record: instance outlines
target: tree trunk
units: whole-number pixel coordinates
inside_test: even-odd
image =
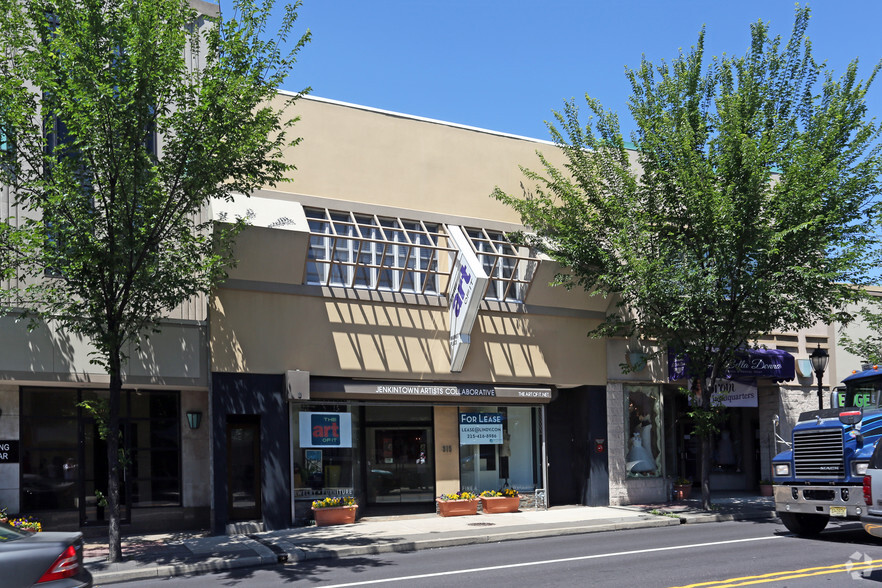
[[[107,498],[109,514],[108,539],[108,563],[118,562],[122,560],[120,528],[120,494],[119,490],[120,468],[120,401],[122,384],[120,355],[118,351],[109,358],[109,371],[110,379],[108,413],[107,457],[108,461],[108,491]]]
[[[700,466],[701,508],[705,510],[711,510],[711,492],[709,482],[709,477],[711,469],[712,448],[711,447],[711,433],[707,431],[704,425],[700,437]],[[711,409],[711,398],[713,388],[706,389],[704,378],[696,378],[700,406],[705,418],[708,413]],[[711,375],[711,382],[715,381],[715,367]]]
[[[711,441],[709,433],[705,433],[701,436],[700,453],[701,465],[700,469],[701,485],[701,508],[705,510],[711,510],[711,499],[709,481],[709,476],[711,469]]]

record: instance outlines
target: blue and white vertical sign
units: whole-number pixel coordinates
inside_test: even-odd
[[[450,336],[451,372],[461,372],[470,344],[470,334],[474,324],[480,304],[489,282],[486,272],[473,250],[470,242],[460,226],[448,225],[447,230],[453,245],[459,252],[452,270],[448,290],[448,296],[450,319]]]

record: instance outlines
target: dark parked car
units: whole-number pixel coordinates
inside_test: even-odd
[[[44,588],[88,588],[93,586],[92,577],[83,564],[83,542],[81,533],[40,532],[34,533],[20,531],[6,524],[0,523],[0,584],[5,588],[29,588],[33,586]]]

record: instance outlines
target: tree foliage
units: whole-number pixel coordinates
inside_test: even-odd
[[[286,6],[275,37],[266,37],[272,1],[235,0],[232,18],[198,13],[184,0],[0,0],[0,36],[4,39],[0,61],[0,136],[10,148],[0,151],[0,182],[11,188],[20,218],[3,224],[0,263],[17,277],[6,297],[10,304],[87,336],[96,349],[93,359],[111,375],[107,426],[111,432],[119,427],[119,401],[126,350],[159,326],[163,315],[220,280],[231,257],[230,241],[239,224],[214,228],[204,212],[211,199],[228,199],[277,182],[293,167],[282,158],[284,150],[297,143],[287,135],[295,120],[270,104],[294,65],[296,55],[310,35],[293,36],[297,4]],[[120,558],[117,434],[108,438],[111,561]]]
[[[877,292],[874,296],[870,293],[859,307],[856,313],[855,326],[864,326],[865,334],[862,338],[851,332],[844,326],[840,328],[839,342],[846,351],[858,357],[861,361],[871,365],[882,365],[882,301]]]
[[[878,125],[868,119],[865,96],[880,66],[875,66],[866,82],[858,79],[858,61],[853,61],[839,79],[814,59],[806,32],[810,10],[797,8],[792,36],[785,44],[761,21],[751,25],[751,45],[744,55],[705,59],[703,29],[695,46],[668,63],[653,64],[644,59],[638,68],[626,70],[631,86],[629,109],[637,129],[631,136],[634,149],[626,148],[616,114],[586,96],[590,118],[583,126],[577,104],[568,101],[549,126],[553,140],[566,157],[561,169],[540,155],[541,171],[524,169],[536,190],[522,197],[496,191],[493,196],[517,210],[529,232],[518,237],[567,267],[557,281],[617,300],[618,307],[592,334],[597,336],[624,335],[652,340],[688,359],[689,373],[698,377],[698,394],[703,410],[711,410],[710,391],[736,353],[770,331],[798,329],[835,318],[846,322],[845,305],[861,296],[870,260],[875,228],[880,162]],[[703,499],[708,508],[709,442],[704,434],[702,463]]]

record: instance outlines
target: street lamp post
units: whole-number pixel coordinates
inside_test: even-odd
[[[828,352],[820,347],[820,343],[818,346],[810,355],[811,364],[816,375],[818,384],[818,396],[819,410],[823,408],[823,398],[822,379],[828,363],[829,357]]]

